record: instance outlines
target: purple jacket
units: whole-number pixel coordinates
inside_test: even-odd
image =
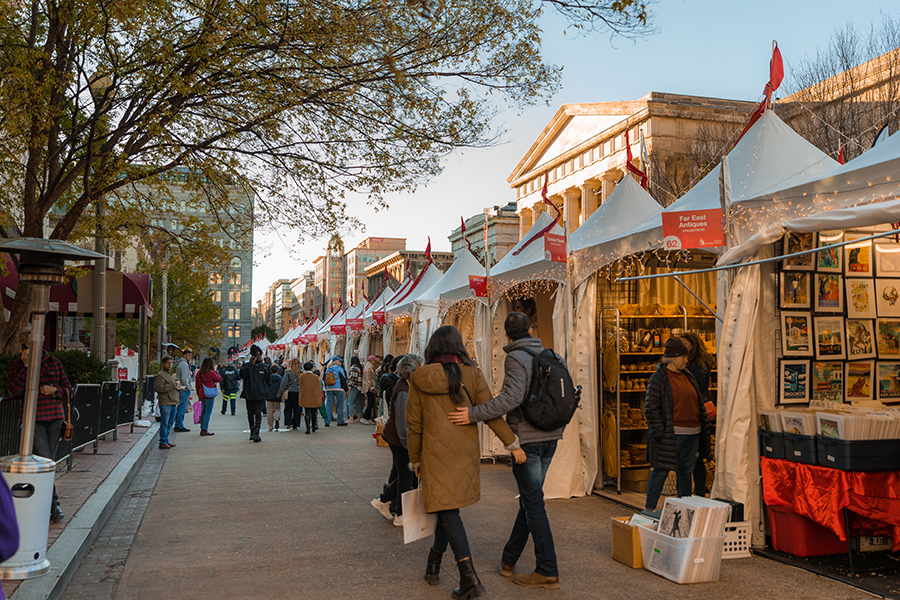
[[[9,487],[0,473],[0,562],[7,560],[18,551],[19,543],[19,532],[13,502],[13,497]],[[5,596],[0,585],[0,600],[4,600]]]

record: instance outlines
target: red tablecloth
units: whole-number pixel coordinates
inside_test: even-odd
[[[860,528],[875,535],[890,535],[893,540],[893,552],[900,551],[900,472],[894,471],[876,472],[848,472],[827,467],[807,465],[789,461],[762,457],[761,464],[764,502],[771,506],[783,506],[832,530],[843,541],[847,541],[843,513],[844,507],[863,518],[859,522]]]

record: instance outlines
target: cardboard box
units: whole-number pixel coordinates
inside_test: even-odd
[[[620,562],[633,568],[643,568],[642,548],[639,527],[635,526],[630,526],[628,523],[631,517],[612,517],[612,558]]]
[[[621,470],[622,480],[624,481],[641,482],[645,482],[649,480],[651,469],[649,468],[637,468],[635,469],[627,468]]]
[[[631,481],[623,479],[622,483],[622,487],[630,491],[644,493],[648,490],[647,489],[648,481]]]

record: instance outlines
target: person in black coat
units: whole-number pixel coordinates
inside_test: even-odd
[[[707,351],[704,342],[696,332],[688,332],[679,338],[688,350],[688,364],[686,368],[694,378],[701,395],[701,402],[705,406],[710,399],[709,394],[710,376],[711,372],[716,366],[715,358]],[[706,496],[706,455],[701,454],[697,460],[693,475],[694,483],[694,494],[700,496]]]
[[[270,377],[270,369],[262,359],[262,350],[255,344],[251,347],[250,360],[241,367],[241,378],[243,382],[243,388],[242,395],[245,399],[248,413],[248,419],[250,427],[250,440],[257,442],[261,441],[259,434],[263,407],[267,394]]]
[[[653,468],[648,482],[645,506],[645,511],[655,511],[664,485],[670,471],[676,471],[678,496],[690,496],[692,491],[692,475],[698,454],[705,457],[709,454],[711,434],[710,424],[703,402],[703,397],[695,380],[686,368],[688,360],[688,350],[679,339],[673,338],[666,341],[664,355],[659,366],[648,382],[645,401],[645,414],[648,424],[648,460]]]

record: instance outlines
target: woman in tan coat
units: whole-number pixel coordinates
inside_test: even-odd
[[[305,418],[306,434],[310,434],[318,429],[317,422],[317,416],[318,410],[322,405],[322,397],[323,393],[321,384],[318,376],[313,371],[315,365],[311,362],[306,362],[303,366],[304,372],[299,379],[299,405],[303,410]]]
[[[480,456],[477,426],[457,427],[446,416],[457,408],[482,404],[492,399],[487,383],[468,355],[459,331],[454,326],[443,326],[436,330],[424,351],[426,363],[410,376],[407,407],[408,443],[411,465],[421,479],[426,513],[437,513],[438,519],[433,545],[428,556],[425,578],[431,585],[438,584],[441,558],[449,543],[455,557],[460,575],[460,587],[453,590],[452,597],[457,600],[466,600],[484,595],[485,591],[473,567],[465,530],[458,509],[476,503],[480,498]],[[518,440],[502,417],[486,422],[510,451],[518,449]]]

